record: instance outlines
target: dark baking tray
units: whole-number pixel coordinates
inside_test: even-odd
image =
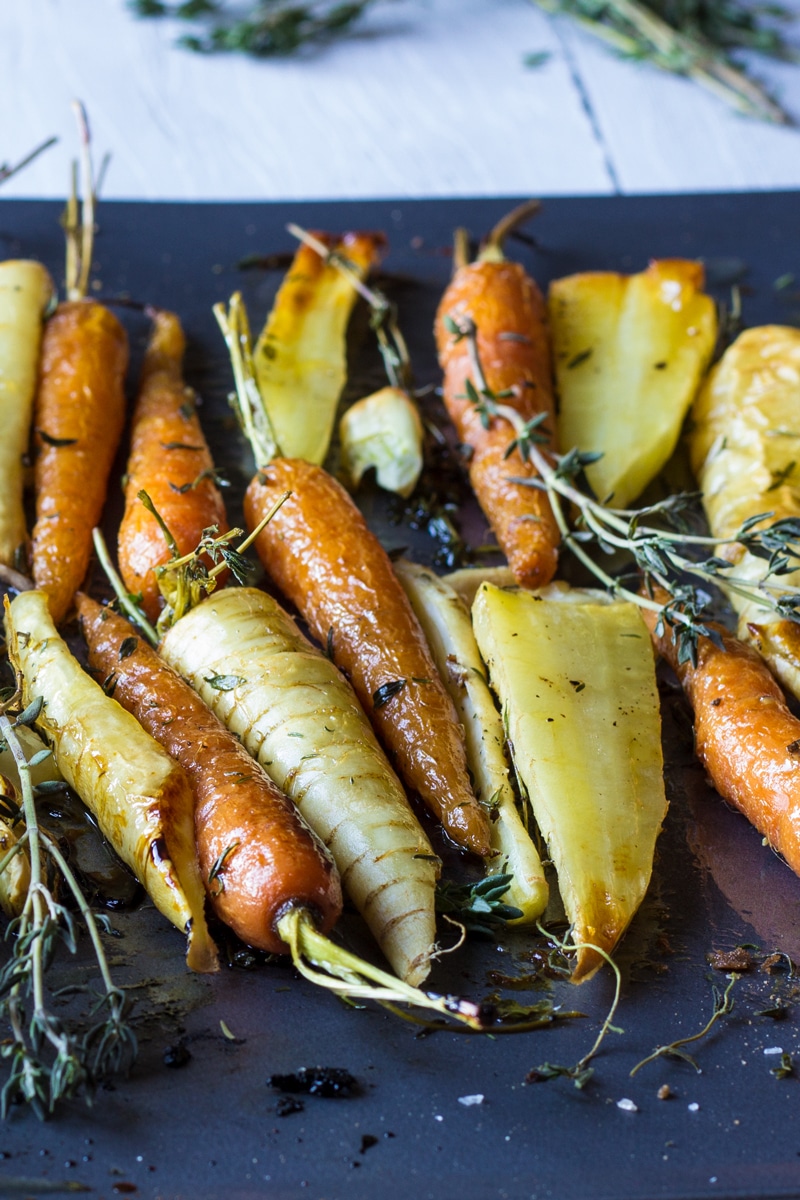
[[[0,1130],[0,1195],[39,1196],[82,1185],[95,1195],[247,1200],[260,1197],[543,1200],[794,1196],[800,1194],[800,1078],[775,1079],[773,1047],[800,1056],[794,981],[786,971],[747,973],[735,987],[736,1009],[695,1050],[700,1074],[685,1062],[660,1060],[629,1079],[630,1068],[657,1045],[700,1030],[712,1011],[712,986],[727,982],[707,961],[707,952],[752,942],[757,960],[777,949],[800,961],[800,882],[709,789],[692,757],[684,703],[665,685],[664,700],[670,810],[659,846],[651,891],[622,948],[623,994],[617,1022],[624,1032],[608,1038],[585,1090],[564,1079],[522,1086],[527,1070],[544,1061],[574,1063],[588,1048],[613,992],[608,971],[580,989],[552,984],[553,998],[588,1017],[522,1036],[492,1039],[441,1033],[425,1037],[382,1012],[350,1009],[305,983],[286,965],[223,970],[217,978],[191,978],[184,971],[180,936],[146,907],[113,918],[124,937],[112,946],[120,979],[137,987],[141,1056],[131,1080],[101,1091],[91,1111],[77,1105],[41,1126],[31,1113],[15,1108]],[[242,286],[255,322],[262,319],[281,272],[238,267],[244,256],[292,250],[288,219],[316,228],[379,228],[388,232],[387,285],[398,302],[421,384],[437,382],[430,328],[438,297],[449,275],[451,230],[461,223],[478,235],[511,206],[508,201],[457,200],[294,204],[102,204],[94,270],[101,293],[171,307],[182,315],[189,339],[187,377],[205,398],[203,413],[220,468],[233,479],[233,508],[251,464],[227,414],[229,372],[210,304]],[[529,231],[535,240],[509,246],[541,281],[582,269],[639,270],[651,256],[701,256],[719,293],[740,282],[746,323],[797,323],[800,304],[792,286],[775,289],[778,277],[800,272],[796,194],[550,199]],[[0,201],[1,257],[37,256],[61,278],[62,244],[58,204]],[[347,1100],[308,1099],[303,1112],[280,1119],[267,1076],[314,1063],[346,1067],[359,1079],[361,1093]],[[500,946],[476,942],[435,969],[432,985],[485,995],[488,970],[524,971],[527,939],[519,935]],[[388,528],[370,499],[367,506],[385,537],[430,558],[435,546],[426,536]],[[192,1057],[181,1070],[165,1067],[164,1052],[182,1038]],[[135,310],[126,312],[136,359],[141,352],[147,324]],[[86,968],[81,957],[60,965],[63,980],[83,981]],[[788,1004],[789,1018],[779,1023],[762,1014],[780,998]],[[365,342],[359,361],[368,374],[376,365]],[[236,1044],[222,1036],[220,1019],[237,1035]],[[484,1102],[465,1107],[458,1098],[477,1094]],[[659,1100],[656,1091],[666,1082],[674,1098]],[[635,1102],[636,1112],[617,1107],[623,1097]],[[356,920],[344,930],[359,943]]]

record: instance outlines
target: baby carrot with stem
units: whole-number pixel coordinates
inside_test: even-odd
[[[505,235],[540,206],[535,200],[515,210],[496,226],[475,263],[467,262],[465,231],[456,233],[455,273],[438,307],[435,329],[439,359],[444,372],[444,400],[460,442],[470,447],[469,480],[520,586],[537,587],[547,584],[556,572],[559,532],[546,494],[522,482],[537,479],[537,471],[517,445],[510,446],[505,421],[478,409],[467,335],[475,330],[485,373],[485,386],[525,423],[536,422],[538,439],[555,444],[555,419],[551,359],[544,301],[538,287],[519,264],[506,261],[502,248]]]
[[[85,111],[76,103],[83,153],[83,211],[79,223],[75,182],[67,210],[67,297],[47,323],[43,338],[39,385],[34,418],[37,452],[35,468],[36,520],[32,537],[32,568],[35,585],[47,594],[55,624],[62,623],[89,565],[93,528],[101,517],[111,468],[123,430],[125,413],[124,378],[128,361],[127,335],[116,317],[103,305],[86,297],[91,264],[94,218],[94,184]]]
[[[174,538],[180,556],[194,550],[206,529],[213,527],[221,534],[229,529],[223,498],[215,479],[213,461],[197,415],[194,392],[183,383],[182,362],[186,343],[178,316],[164,310],[151,310],[153,325],[144,360],[139,394],[134,412],[125,488],[125,511],[118,535],[118,559],[123,580],[131,594],[141,593],[143,609],[151,620],[155,620],[163,603],[156,577],[156,568],[168,562],[171,553],[157,521],[140,499],[140,492],[146,492]]]

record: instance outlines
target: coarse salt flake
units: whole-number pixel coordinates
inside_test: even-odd
[[[764,1055],[778,1055],[783,1053],[782,1047],[778,1046],[768,1047],[763,1050]]]
[[[617,1103],[617,1107],[623,1111],[634,1112],[639,1112],[638,1107],[635,1102],[628,1098],[622,1098]]]
[[[688,1104],[688,1111],[694,1112],[698,1112],[700,1107],[698,1102],[693,1102]]]
[[[485,1098],[483,1094],[475,1094],[458,1097],[458,1102],[466,1107],[482,1104]]]

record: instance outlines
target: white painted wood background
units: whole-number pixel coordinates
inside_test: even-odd
[[[300,59],[255,61],[237,55],[199,56],[174,46],[176,23],[134,19],[123,0],[0,0],[0,160],[15,161],[51,133],[61,137],[58,145],[2,189],[2,196],[62,197],[76,140],[69,101],[79,95],[89,109],[96,153],[113,153],[103,196],[139,199],[271,199],[654,192],[800,188],[800,132],[743,119],[696,86],[648,67],[620,62],[563,19],[548,17],[525,0],[396,0],[372,9],[354,37]],[[800,123],[800,68],[753,59],[754,66]],[[522,65],[525,53],[550,51],[548,62],[535,70]],[[783,0],[799,14],[800,0]],[[800,48],[800,19],[792,36]]]

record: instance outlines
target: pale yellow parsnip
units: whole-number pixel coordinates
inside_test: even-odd
[[[54,294],[54,285],[46,269],[38,262],[26,260],[10,260],[0,263],[0,565],[13,567],[20,551],[24,551],[27,535],[23,506],[24,456],[28,449],[44,314]]]
[[[559,887],[576,946],[587,942],[610,954],[644,897],[651,875],[655,844],[666,810],[654,658],[646,628],[635,605],[616,602],[608,604],[576,603],[539,599],[530,592],[500,590],[487,583],[479,589],[472,612],[476,638],[503,710],[517,770],[527,790],[535,817],[557,871]],[[595,949],[579,948],[573,978],[577,982],[589,977],[604,961]]]
[[[611,272],[584,273],[552,282],[548,300],[559,399],[559,439],[563,452],[576,448],[603,456],[587,468],[587,476],[598,497],[618,507],[627,507],[664,466],[675,448],[683,421],[712,356],[718,323],[714,302],[702,292],[705,277],[701,263],[679,259],[653,261],[644,272],[628,276]]]
[[[253,356],[256,379],[281,455],[321,464],[327,453],[339,399],[346,377],[346,328],[358,294],[350,280],[312,248],[302,243],[278,292],[273,307],[256,344]],[[328,248],[345,255],[362,280],[377,257],[378,238],[365,234],[347,234],[342,240],[327,239]]]
[[[762,514],[771,514],[762,525],[780,519],[800,517],[800,329],[773,325],[747,329],[736,339],[710,373],[693,406],[689,438],[691,462],[703,495],[703,503],[712,534],[720,538],[733,538],[744,521]],[[800,627],[794,622],[779,619],[774,611],[731,590],[728,597],[739,615],[739,636],[757,646],[784,686],[800,697]],[[720,553],[735,563],[730,576],[757,584],[765,575],[768,564],[739,545],[720,547]],[[770,580],[790,592],[800,591],[800,570]]]
[[[281,789],[296,803],[300,813],[333,854],[344,887],[398,976],[417,986],[428,974],[435,941],[434,889],[438,871],[431,847],[410,808],[401,784],[389,765],[349,684],[329,659],[316,650],[272,597],[255,589],[237,588],[216,592],[167,631],[158,650],[195,689],[223,723],[234,732]]]
[[[548,889],[540,856],[520,817],[510,780],[502,720],[489,687],[473,630],[469,610],[454,590],[432,572],[407,560],[399,560],[395,569],[427,638],[437,668],[453,701],[464,731],[467,760],[476,796],[490,811],[491,845],[496,857],[487,860],[487,874],[508,873],[514,877],[503,900],[523,913],[513,924],[531,924],[541,916],[547,905]]]
[[[194,799],[187,776],[140,725],[83,670],[53,626],[46,595],[38,590],[20,593],[6,610],[6,633],[12,665],[22,675],[24,704],[42,696],[44,704],[37,724],[53,748],[62,775],[94,814],[104,835],[143,885],[158,910],[188,936],[187,964],[195,970],[209,971],[217,968],[216,951],[204,921],[204,892],[197,863],[193,821]]]

